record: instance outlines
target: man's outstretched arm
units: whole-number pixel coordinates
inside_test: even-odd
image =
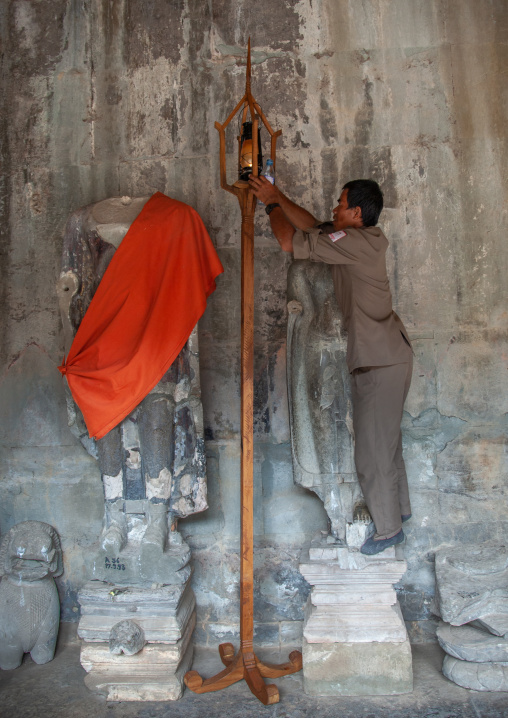
[[[275,203],[279,204],[284,214],[294,228],[303,230],[314,226],[316,222],[316,218],[309,212],[296,204],[287,198],[276,185],[272,185],[264,176],[250,178],[249,183],[254,194],[259,199],[266,205]],[[274,210],[270,216],[271,217],[278,210]]]
[[[272,231],[274,235],[279,243],[282,250],[288,252],[293,252],[293,238],[295,231],[294,227],[287,218],[281,207],[277,207],[272,210],[269,216]]]

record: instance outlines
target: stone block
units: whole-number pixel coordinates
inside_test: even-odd
[[[508,59],[506,45],[498,47],[492,41],[492,37],[485,37],[482,43],[478,39],[472,43],[462,41],[451,46],[454,75],[454,88],[456,103],[461,104],[465,103],[470,90],[471,83],[478,87],[478,102],[467,112],[458,113],[457,117],[458,121],[456,131],[458,136],[468,140],[482,137],[503,137],[505,129],[503,108],[502,104],[489,102],[489,88],[482,84],[480,73],[487,73],[494,83],[502,77]],[[477,20],[472,21],[477,25]]]
[[[193,550],[193,565],[194,569],[192,579],[196,596],[199,623],[207,630],[207,623],[226,620],[232,611],[238,612],[239,577],[236,569],[231,573],[227,555],[221,555],[221,549],[216,543],[206,548],[201,548]],[[235,564],[238,557],[234,556]]]
[[[55,364],[46,353],[35,346],[29,346],[11,366],[0,382],[0,445],[11,447],[78,445],[68,428],[66,403],[62,378]]]
[[[150,196],[166,186],[168,179],[170,163],[161,157],[154,160],[135,159],[119,163],[119,171],[120,181],[124,190],[125,194],[133,197],[144,196]]]
[[[304,631],[304,636],[309,643],[317,643],[352,642],[356,643],[399,642],[406,640],[407,633],[399,605],[383,606],[381,602],[377,605],[360,605],[356,607],[349,605],[336,605],[326,604],[317,606],[315,610],[311,610],[309,604]],[[368,600],[368,596],[363,597]]]
[[[279,624],[276,622],[272,623],[264,622],[254,622],[254,644],[260,646],[269,646],[278,645],[279,641]]]
[[[460,660],[449,655],[446,655],[443,662],[443,673],[447,678],[462,687],[478,691],[508,691],[508,662],[473,662]]]
[[[452,549],[443,549],[437,552],[435,560],[436,578],[436,606],[443,620],[456,626],[478,620],[485,628],[496,635],[504,635],[508,633],[508,548],[503,544],[463,546]]]
[[[157,583],[163,584],[166,580],[174,584],[179,583],[186,584],[191,574],[191,569],[188,563],[191,557],[190,548],[185,544],[167,547],[163,552],[159,549],[150,560],[140,560],[140,542],[130,542],[114,557],[109,550],[105,550],[100,545],[92,557],[90,575],[93,580],[112,582],[125,586],[130,586],[138,584]]]
[[[135,664],[135,669],[125,675],[121,673],[115,674],[111,671],[93,671],[85,677],[85,685],[91,690],[104,696],[108,701],[115,702],[138,701],[160,701],[177,700],[183,695],[183,679],[186,672],[191,669],[193,654],[193,645],[190,644],[180,664],[174,673],[169,670],[171,666],[162,661],[156,665],[153,661],[145,663],[145,659],[155,658],[155,652],[147,652],[143,656],[144,648],[141,657]]]
[[[413,686],[411,649],[408,638],[401,642],[392,642],[352,643],[348,642],[334,643],[310,643],[304,638],[303,644],[304,690],[309,695],[324,696],[394,695],[412,692]]]
[[[440,336],[440,343],[446,345],[446,350],[442,350],[438,367],[438,410],[445,415],[453,415],[471,422],[476,426],[483,423],[491,423],[508,412],[508,403],[504,389],[504,374],[506,370],[506,338],[503,332],[474,332],[451,332],[448,337]],[[479,246],[477,251],[481,254],[483,247]]]
[[[209,637],[209,644],[211,645],[229,642],[235,644],[239,639],[239,623],[235,624],[221,623],[211,623],[207,625]]]
[[[182,637],[179,641],[171,644],[165,643],[148,643],[138,652],[132,655],[114,654],[110,651],[109,643],[99,642],[86,642],[82,643],[80,658],[81,665],[88,672],[117,675],[128,675],[134,673],[141,676],[153,675],[158,673],[162,674],[166,671],[176,671],[186,653],[192,637],[196,622],[195,611],[190,617]]]
[[[506,472],[505,459],[506,429],[501,425],[472,428],[458,436],[456,440],[451,442],[437,456],[435,471],[439,479],[439,514],[445,521],[453,516],[453,523],[473,524],[487,523],[499,517],[499,507],[504,503],[504,485]],[[473,543],[476,538],[473,534],[471,538],[463,537],[467,543]],[[479,540],[483,543],[488,537]]]
[[[282,621],[280,624],[280,641],[281,645],[294,646],[301,646],[303,637],[303,621]]]
[[[508,639],[494,635],[471,625],[455,626],[442,622],[438,625],[436,633],[440,645],[447,654],[460,660],[479,663],[496,662],[503,662],[508,663]]]
[[[238,441],[223,443],[219,448],[219,468],[220,484],[221,504],[224,517],[224,525],[221,532],[223,537],[239,537],[240,533],[240,445]]]
[[[213,343],[204,349],[200,359],[200,367],[205,433],[206,439],[225,440],[233,440],[238,436],[240,429],[240,355],[239,348],[235,342],[234,346]]]
[[[200,347],[206,347],[207,352],[211,350],[211,344],[233,343],[236,347],[240,347],[240,331],[241,327],[240,306],[239,300],[241,275],[240,254],[239,249],[232,247],[218,248],[218,254],[224,268],[224,273],[216,278],[216,291],[209,297],[207,308],[200,322]]]
[[[85,684],[91,690],[105,696],[108,701],[152,701],[175,700],[181,697],[183,690],[183,677],[191,665],[193,653],[192,635],[196,624],[195,599],[190,586],[163,586],[148,588],[119,588],[90,581],[79,595],[83,613],[78,629],[78,635],[85,640],[81,649],[81,662],[88,674],[85,679]],[[112,653],[110,645],[111,628],[124,619],[132,620],[141,628],[147,642],[140,651],[132,655]]]
[[[144,631],[148,643],[175,643],[181,639],[195,606],[195,599],[190,585],[180,586],[161,586],[150,589],[118,586],[93,581],[88,583],[79,593],[79,598],[82,614],[78,629],[78,635],[87,641],[107,642],[112,627],[119,621],[125,619],[134,619]]]

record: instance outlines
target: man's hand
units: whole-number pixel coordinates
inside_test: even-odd
[[[266,205],[280,202],[280,198],[281,194],[279,189],[263,176],[255,177],[249,176],[249,182],[252,193],[262,202]]]
[[[295,228],[304,230],[317,224],[314,216],[288,199],[278,187],[271,184],[264,176],[254,177],[249,178],[250,191],[266,205],[278,203],[279,207],[274,208],[269,217],[272,230],[280,245],[283,250],[289,252],[293,252],[293,236],[295,232]]]

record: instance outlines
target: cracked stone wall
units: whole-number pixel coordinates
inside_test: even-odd
[[[506,124],[507,5],[503,0],[256,0],[115,0],[11,0],[0,7],[2,53],[0,235],[3,280],[0,286],[1,336],[0,357],[1,532],[25,518],[49,521],[62,535],[66,570],[59,584],[67,621],[76,617],[76,591],[85,579],[84,557],[99,533],[102,517],[102,493],[97,466],[67,431],[63,390],[57,368],[64,348],[55,292],[64,224],[71,210],[106,197],[162,191],[198,209],[226,267],[200,326],[203,398],[206,424],[210,510],[182,524],[195,556],[194,586],[199,606],[197,641],[213,645],[238,632],[239,438],[239,210],[234,198],[218,188],[218,137],[213,121],[225,119],[244,90],[244,49],[250,34],[253,46],[253,89],[272,125],[283,130],[277,180],[290,196],[325,220],[345,180],[369,175],[381,182],[387,204],[380,221],[391,242],[389,266],[394,302],[414,341],[417,362],[404,418],[404,442],[414,507],[406,548],[409,570],[400,587],[400,599],[414,640],[432,640],[433,554],[438,547],[506,536],[507,303]],[[308,588],[297,570],[299,550],[327,521],[317,498],[293,485],[285,388],[286,272],[291,258],[278,251],[262,211],[256,219],[256,465],[256,643],[297,642]],[[234,173],[235,130],[228,139],[228,162]]]

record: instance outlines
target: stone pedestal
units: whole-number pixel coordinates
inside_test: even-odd
[[[303,657],[304,689],[308,695],[389,695],[411,692],[413,683],[411,649],[393,585],[399,581],[406,571],[406,563],[400,546],[388,549],[378,556],[368,557],[344,547],[330,545],[323,541],[314,541],[300,565],[300,571],[312,587],[304,628]]]
[[[81,663],[89,675],[85,679],[86,686],[102,694],[110,701],[175,700],[181,697],[183,690],[183,675],[191,667],[193,651],[191,639],[195,624],[195,597],[189,585],[142,587],[129,587],[91,580],[79,593],[82,614],[77,633],[84,640],[81,651]],[[116,655],[110,652],[109,638],[112,627],[120,621],[131,619],[142,628],[147,644],[135,655]]]

